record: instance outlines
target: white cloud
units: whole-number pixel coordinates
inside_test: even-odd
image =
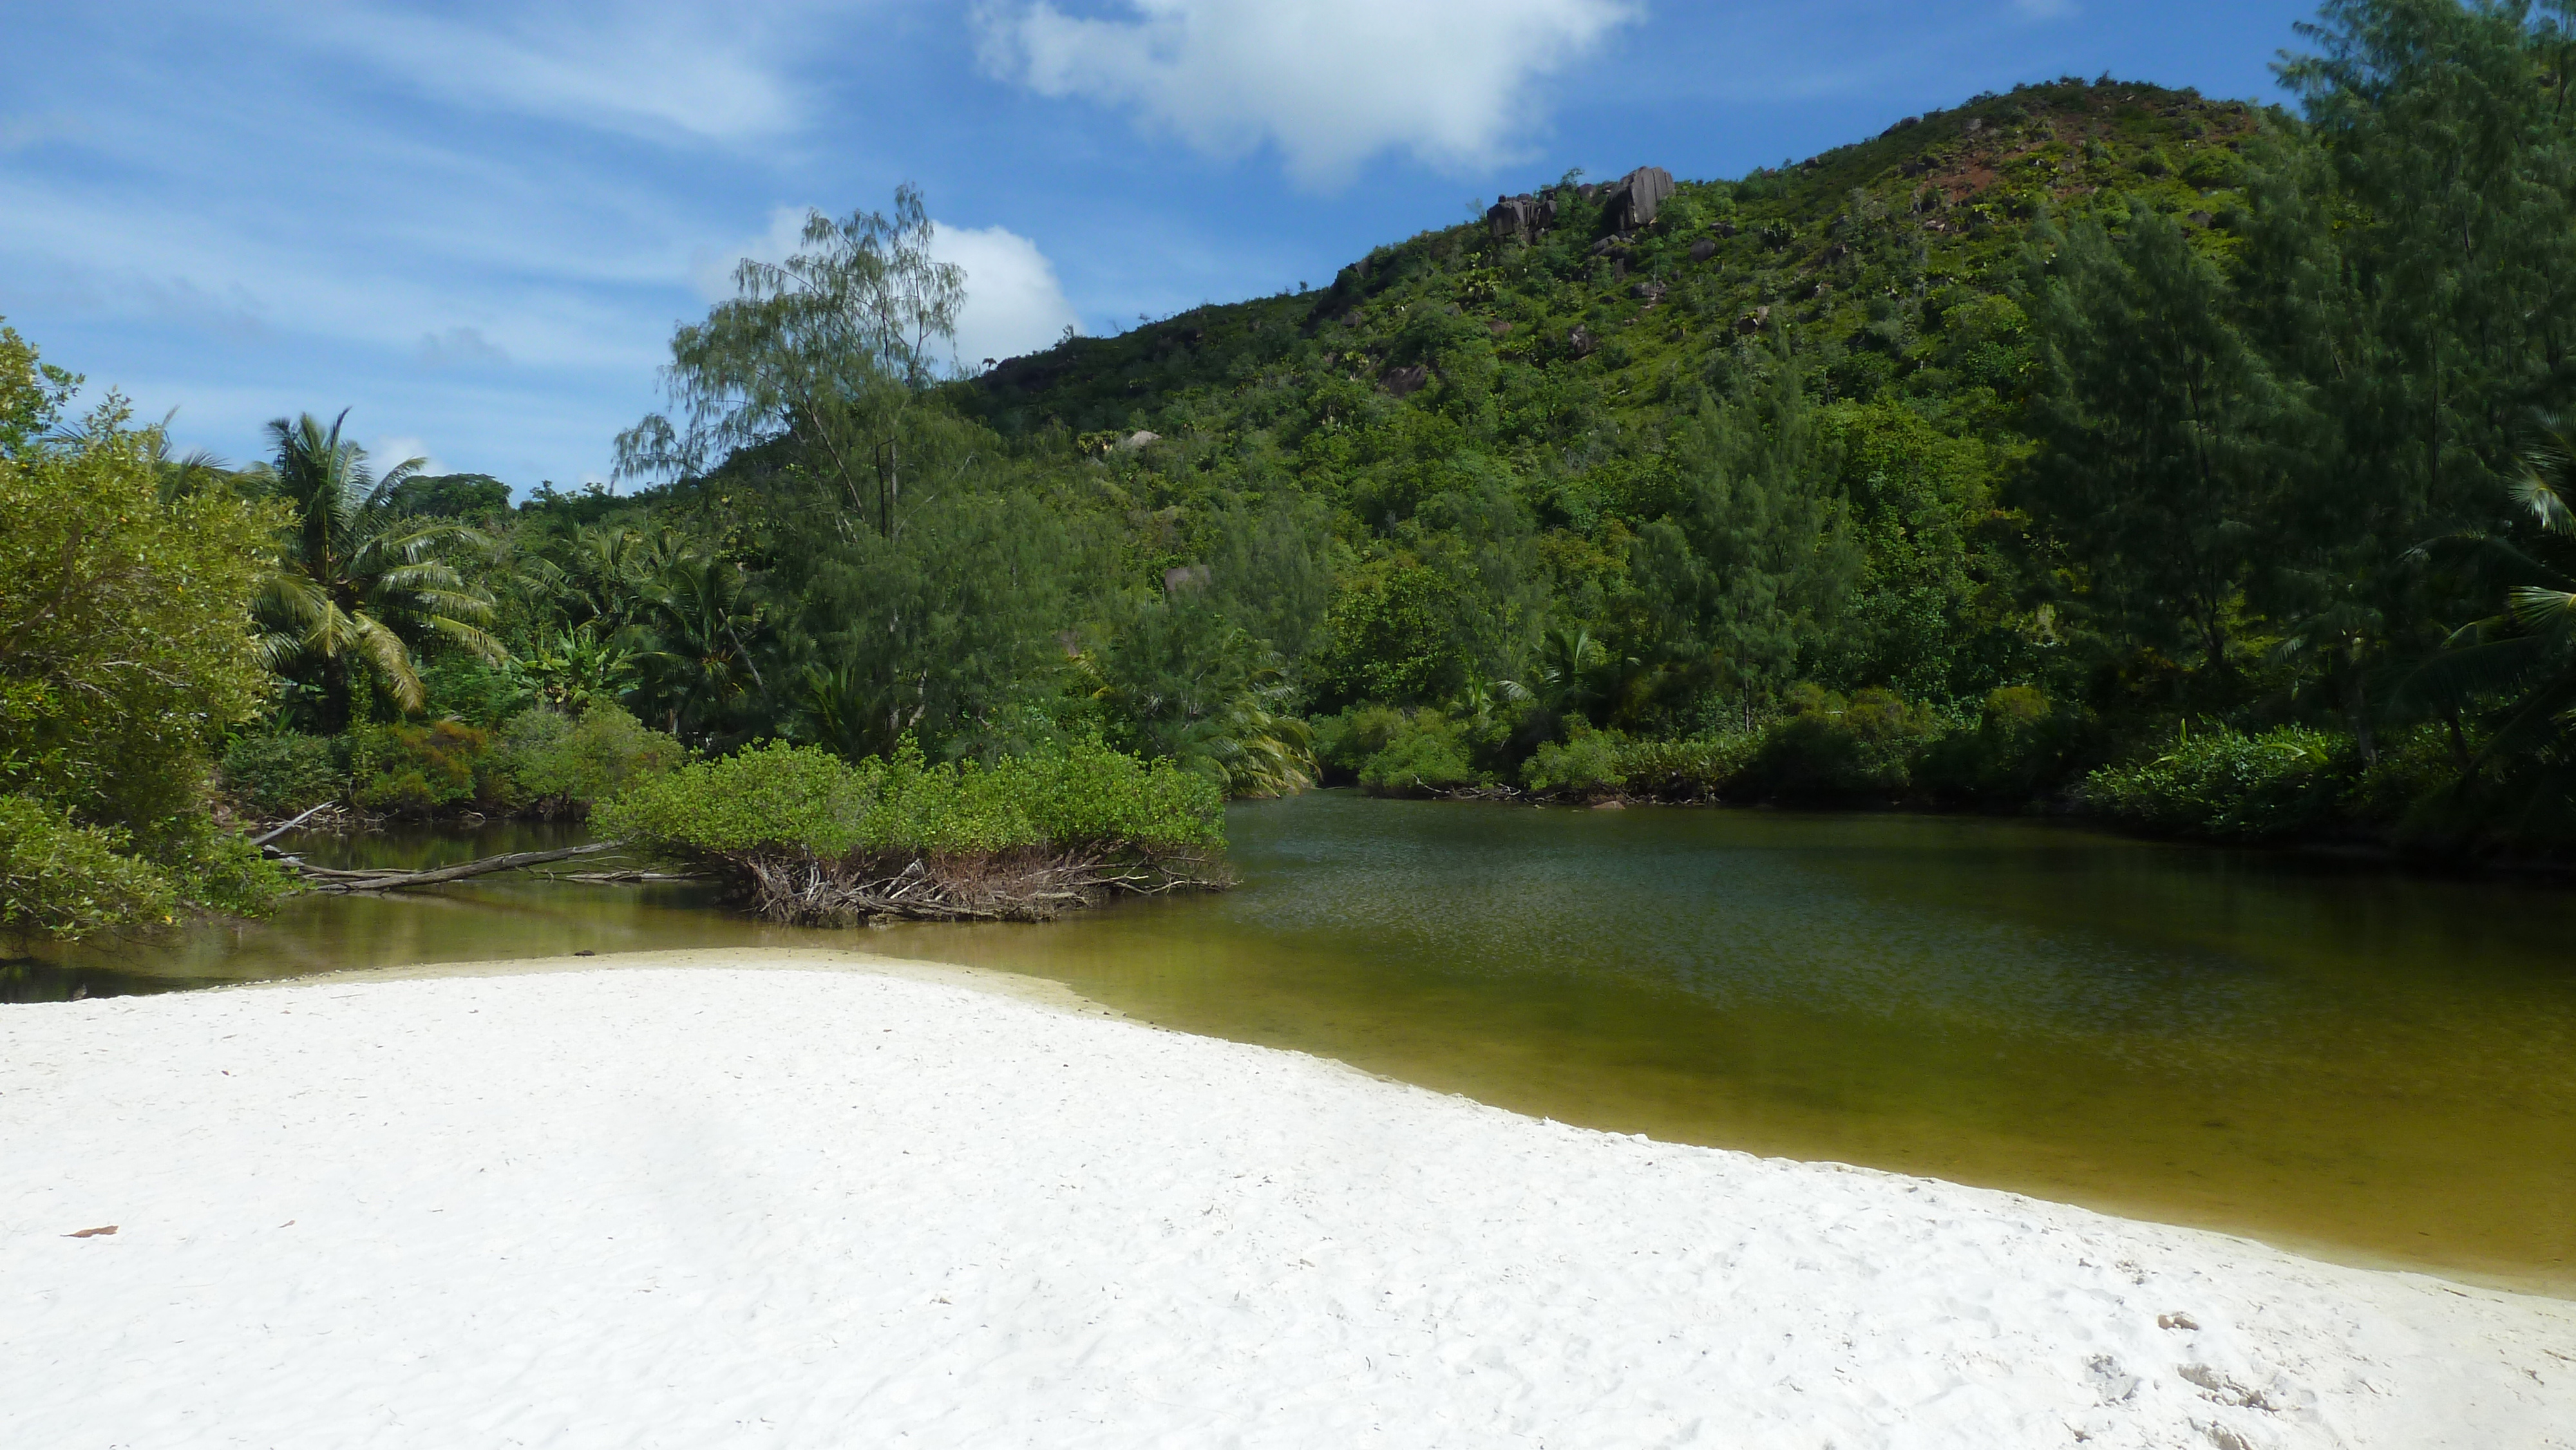
[[[983,358],[1001,359],[1040,350],[1058,341],[1067,326],[1079,326],[1079,315],[1065,295],[1053,263],[1033,241],[1001,227],[970,228],[936,225],[930,250],[935,258],[966,270],[966,299],[955,334],[955,359],[966,372],[979,372]],[[702,248],[692,258],[691,279],[710,303],[735,296],[733,273],[741,260],[781,261],[798,251],[807,212],[802,208],[778,208],[763,235],[729,248]]]
[[[1080,97],[1127,108],[1211,154],[1236,155],[1266,142],[1277,144],[1297,180],[1312,187],[1335,184],[1380,151],[1403,147],[1434,166],[1475,169],[1503,160],[1533,113],[1529,82],[1583,56],[1610,31],[1640,15],[1632,0],[1128,0],[1135,19],[1093,19],[1066,15],[1047,0],[983,0],[974,15],[986,68],[1050,97]]]
[[[983,358],[1001,359],[1041,350],[1059,340],[1067,327],[1078,326],[1078,316],[1063,292],[1053,264],[1032,241],[1000,227],[976,229],[939,226],[931,248],[934,257],[965,269],[967,298],[959,320],[955,342],[957,359],[968,372],[980,371]]]

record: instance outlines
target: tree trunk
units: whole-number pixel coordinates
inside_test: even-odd
[[[2358,658],[2347,658],[2343,673],[2342,690],[2345,709],[2361,758],[2366,766],[2377,762],[2377,748],[2366,696],[2366,684]]]

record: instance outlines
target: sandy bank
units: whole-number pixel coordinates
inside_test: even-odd
[[[588,970],[601,960],[333,978],[270,989],[0,1008],[0,1445],[1830,1446],[2576,1446],[2576,1306],[2309,1262],[2241,1241],[1922,1180],[1622,1138],[1519,1117],[1295,1055],[1156,1030],[1015,977],[763,955],[801,970]]]

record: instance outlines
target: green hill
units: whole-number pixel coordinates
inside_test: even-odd
[[[1400,392],[1412,365],[1431,369],[1415,407],[1457,407],[1444,393],[1522,399],[1543,379],[1630,426],[1651,426],[1680,389],[1728,375],[1740,354],[1781,337],[1823,373],[1827,396],[1861,402],[1892,394],[1977,420],[2016,388],[2013,308],[1997,302],[2033,219],[2046,207],[2063,214],[2140,199],[2184,219],[2214,252],[2228,245],[2216,222],[2236,202],[2244,146],[2261,124],[2257,109],[2146,85],[2068,81],[2019,89],[1900,123],[1880,137],[1737,180],[1682,181],[1649,225],[1622,234],[1596,188],[1563,181],[1538,192],[1556,201],[1557,223],[1525,243],[1484,224],[1452,227],[1379,249],[1343,270],[1329,290],[1203,307],[1113,338],[1081,339],[991,368],[970,395],[972,408],[1007,434],[1037,429],[1274,432],[1334,416],[1342,386],[1357,381]],[[1500,422],[1512,441],[1545,436],[1524,407]]]
[[[2150,86],[2069,81],[1980,98],[1792,166],[1731,181],[1681,181],[1642,224],[1622,229],[1624,184],[1562,181],[1522,199],[1554,222],[1525,232],[1508,210],[1380,249],[1342,270],[1329,289],[1200,308],[1117,337],[1072,340],[949,389],[955,404],[1041,454],[1068,444],[1099,459],[1143,542],[1137,578],[1205,565],[1226,551],[1221,521],[1293,497],[1329,510],[1341,560],[1330,618],[1264,633],[1290,657],[1311,708],[1445,703],[1476,679],[1534,681],[1549,631],[1575,629],[1631,662],[1597,717],[1635,731],[1685,733],[1769,710],[1797,678],[1963,707],[2038,670],[2055,611],[2021,579],[2033,549],[1999,499],[2007,473],[2030,449],[2022,413],[2032,365],[2027,322],[2012,295],[2036,220],[2146,205],[2175,216],[2202,252],[2223,256],[2258,111]],[[1717,600],[1734,621],[1655,622],[1657,583],[1636,578],[1638,539],[1680,510],[1709,466],[1774,477],[1769,497],[1733,497],[1764,520],[1706,520],[1685,543],[1697,566],[1726,570],[1711,530],[1772,556],[1770,600]],[[1753,436],[1813,457],[1730,456]],[[1772,382],[1785,377],[1799,418],[1783,422]]]

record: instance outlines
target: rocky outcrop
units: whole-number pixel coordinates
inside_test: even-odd
[[[1675,193],[1675,183],[1671,174],[1663,168],[1649,166],[1634,170],[1614,184],[1605,200],[1609,222],[1615,231],[1630,232],[1651,224],[1655,219],[1662,203]]]
[[[1567,341],[1569,354],[1576,359],[1587,357],[1598,347],[1598,339],[1585,328],[1578,324],[1569,331]]]
[[[1497,240],[1527,243],[1555,225],[1558,215],[1558,205],[1553,192],[1498,196],[1496,204],[1486,214],[1491,235]]]
[[[1717,252],[1717,244],[1714,240],[1702,239],[1691,246],[1688,253],[1690,260],[1696,263],[1709,261]]]
[[[1426,386],[1429,379],[1429,370],[1423,364],[1389,368],[1381,377],[1381,388],[1396,398],[1406,397]]]

